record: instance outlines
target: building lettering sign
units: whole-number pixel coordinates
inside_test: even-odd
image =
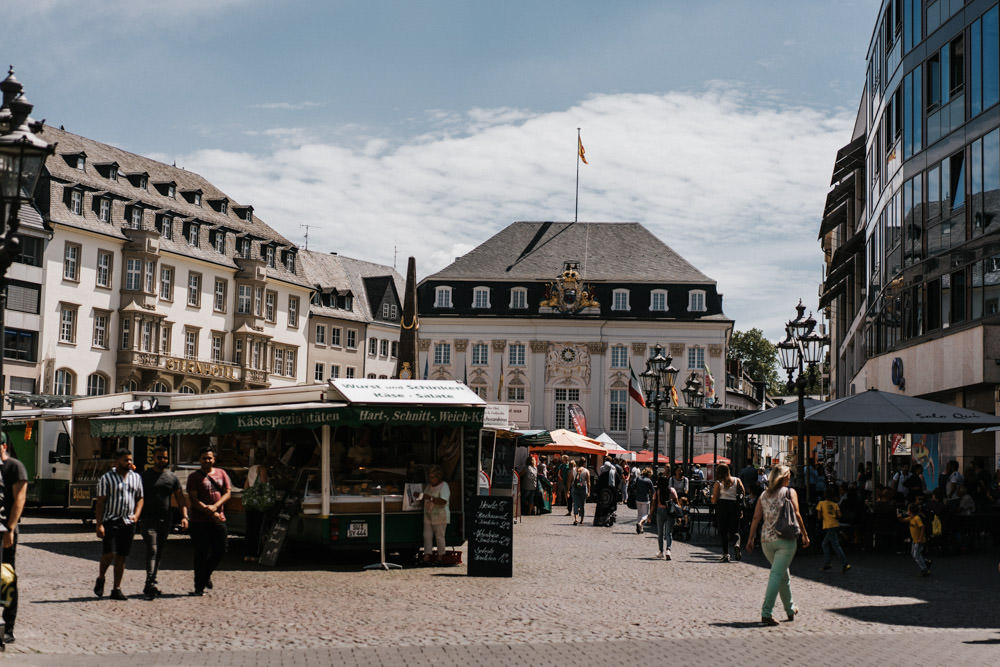
[[[348,402],[366,404],[372,403],[381,404],[449,404],[484,405],[485,401],[465,385],[456,381],[369,379],[336,379],[329,382]]]
[[[172,357],[164,357],[163,365],[165,370],[199,376],[230,381],[238,381],[238,367],[229,365]]]

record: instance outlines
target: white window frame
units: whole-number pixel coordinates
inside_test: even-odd
[[[244,315],[248,315],[252,313],[252,286],[244,284],[239,284],[237,292],[237,314]]]
[[[265,321],[272,323],[276,322],[277,308],[277,292],[270,290],[265,290],[265,305],[264,307]]]
[[[110,289],[112,285],[112,281],[113,253],[102,250],[98,250],[97,255],[95,285],[98,287]]]
[[[100,197],[98,204],[98,219],[102,222],[110,222],[111,216],[111,202],[109,198],[105,197]]]
[[[478,286],[473,289],[472,308],[475,309],[490,309],[490,287]]]
[[[160,276],[159,299],[166,301],[172,301],[172,295],[174,271],[173,267],[160,265]]]
[[[227,281],[223,279],[217,278],[215,279],[214,300],[214,312],[225,312],[226,308],[227,294]]]
[[[433,351],[433,365],[451,365],[451,343],[435,343]]]
[[[650,294],[650,311],[655,312],[668,312],[668,292],[664,289],[653,289]],[[658,299],[662,301],[662,305],[657,303]]]
[[[288,327],[293,329],[298,328],[299,310],[299,297],[290,295],[288,301]]]
[[[70,192],[70,209],[73,214],[79,215],[83,215],[83,192],[78,189],[72,189]]]
[[[314,339],[314,343],[318,346],[326,346],[326,324],[316,324],[315,328]]]
[[[324,382],[324,376],[325,364],[321,362],[316,362],[314,365],[314,381],[319,382]]]
[[[348,329],[346,333],[346,345],[347,349],[357,349],[357,331],[353,329]]]
[[[522,386],[507,386],[507,401],[521,403],[525,402],[525,388]]]
[[[189,272],[189,278],[187,288],[187,305],[193,307],[200,307],[201,289],[201,274],[196,272]]]
[[[700,346],[690,346],[687,350],[687,354],[688,370],[702,370],[705,365],[705,348]]]
[[[378,339],[374,337],[369,338],[368,345],[368,355],[373,357],[377,356],[378,352]]]
[[[125,265],[125,282],[124,289],[130,291],[139,291],[141,284],[143,264],[142,260],[138,258],[126,258]]]
[[[79,283],[80,275],[80,258],[81,248],[80,244],[70,242],[66,242],[64,248],[64,252],[63,279]]]
[[[513,343],[508,346],[508,365],[522,367],[526,365],[526,346],[522,343]]]
[[[59,343],[76,344],[77,323],[79,306],[71,304],[60,304]]]
[[[513,287],[510,292],[510,301],[509,308],[515,310],[522,310],[527,308],[527,288],[523,287]]]
[[[689,295],[688,312],[704,312],[707,310],[706,305],[706,290],[690,290]]]
[[[471,364],[477,366],[484,366],[489,364],[489,345],[485,343],[475,343],[472,345],[471,356]]]
[[[449,286],[439,286],[435,288],[435,299],[434,308],[453,308],[452,295],[452,288]]]
[[[184,358],[191,360],[197,360],[198,356],[198,330],[196,329],[185,328],[184,333]]]
[[[610,367],[613,369],[625,369],[629,367],[629,354],[627,345],[612,345],[610,351]]]
[[[75,375],[71,370],[64,368],[55,370],[53,386],[53,394],[69,396],[74,394]]]
[[[164,215],[161,219],[161,237],[172,240],[172,224],[173,220],[172,216]]]
[[[630,297],[630,290],[623,288],[618,288],[613,290],[612,297],[612,305],[611,310],[619,312],[626,312],[630,311],[630,305],[629,301]]]
[[[330,346],[335,347],[342,347],[342,331],[341,327],[330,326]]]
[[[104,395],[108,393],[108,377],[101,373],[92,373],[87,380],[87,395],[90,396]]]
[[[108,349],[108,327],[110,320],[110,313],[107,311],[94,311],[93,321],[92,347],[100,349]]]
[[[609,390],[609,426],[610,432],[619,433],[625,433],[628,429],[628,390],[624,388],[613,388]]]

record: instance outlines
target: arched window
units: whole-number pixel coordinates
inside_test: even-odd
[[[65,369],[59,369],[55,371],[53,393],[56,395],[74,395],[74,390],[75,376],[72,371]]]
[[[157,381],[151,386],[150,391],[155,392],[159,392],[166,393],[170,391],[165,383]]]
[[[100,373],[95,373],[88,376],[87,383],[87,396],[94,396],[103,395],[108,393],[108,380],[106,376]]]
[[[197,393],[196,389],[189,385],[182,385],[179,390],[180,393],[185,394],[195,394]]]
[[[122,387],[122,392],[133,392],[138,391],[138,382],[134,379],[130,379],[123,382]]]

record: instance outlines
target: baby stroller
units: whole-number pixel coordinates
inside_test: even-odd
[[[616,490],[607,486],[597,491],[596,505],[593,526],[613,526],[616,520]]]

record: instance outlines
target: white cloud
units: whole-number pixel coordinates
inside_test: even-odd
[[[307,132],[295,131],[295,144],[287,143],[288,130],[271,130],[283,143],[266,156],[201,150],[178,161],[203,175],[238,201],[253,204],[261,217],[289,239],[302,241],[301,223],[311,225],[310,247],[391,264],[395,245],[403,267],[407,255],[416,255],[419,276],[431,274],[515,220],[573,220],[576,165],[576,127],[581,127],[590,165],[580,165],[580,221],[639,221],[720,285],[725,311],[741,330],[757,326],[774,339],[799,298],[814,305],[823,263],[816,236],[836,149],[849,141],[854,116],[778,105],[768,94],[720,83],[696,93],[597,95],[565,111],[535,114],[515,109],[477,109],[464,114],[436,111],[437,131],[403,142],[372,136],[370,127],[361,143],[310,143]]]
[[[250,105],[250,108],[265,110],[287,110],[294,111],[307,109],[322,106],[322,103],[308,102],[284,102],[262,103]]]

